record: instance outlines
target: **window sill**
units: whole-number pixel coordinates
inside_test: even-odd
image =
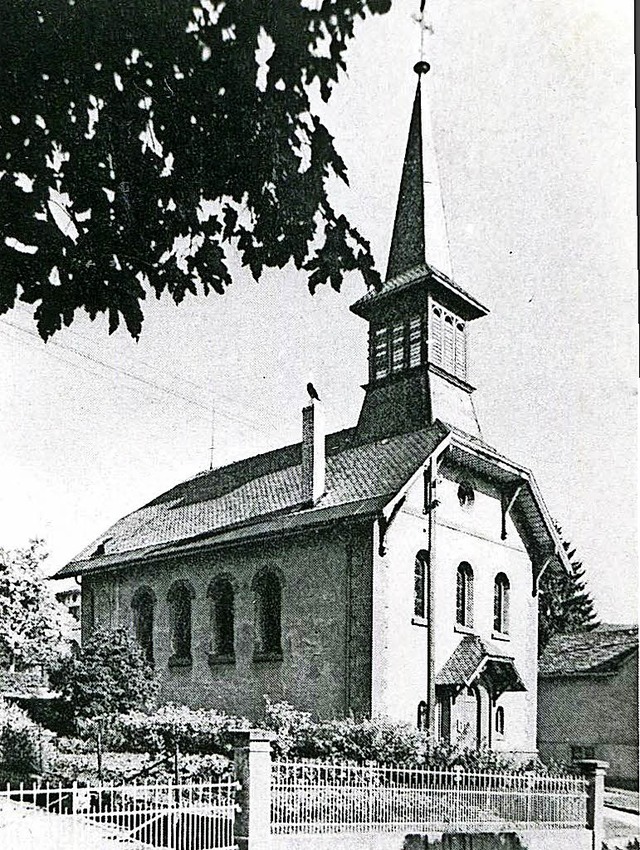
[[[499,632],[492,632],[491,637],[493,640],[509,642],[511,639],[510,635],[505,633]]]
[[[229,665],[235,664],[235,654],[224,654],[208,653],[208,662],[210,666]]]
[[[191,657],[187,657],[171,656],[168,661],[168,667],[173,668],[184,668],[192,666],[193,662]]]
[[[253,662],[282,662],[282,652],[273,652],[255,651],[253,657]]]
[[[458,633],[469,635],[474,635],[475,633],[474,628],[457,623],[456,623],[454,627],[454,631]]]
[[[423,627],[428,627],[429,623],[427,618],[414,615],[411,619],[412,625]]]

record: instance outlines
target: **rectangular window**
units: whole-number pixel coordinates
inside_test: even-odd
[[[458,320],[455,324],[455,353],[454,357],[455,375],[464,380],[466,379],[466,333],[464,323]]]
[[[442,365],[443,353],[443,311],[438,305],[432,305],[430,316],[429,339],[429,360],[437,365]]]
[[[374,344],[375,379],[379,379],[385,377],[389,374],[388,349],[388,329],[386,328],[380,328],[375,331]]]
[[[454,317],[448,314],[446,314],[444,324],[443,347],[443,366],[449,373],[454,373],[454,358],[455,336]]]
[[[409,327],[409,367],[412,368],[421,364],[421,320],[419,316],[414,316],[410,318]]]
[[[401,321],[393,326],[392,339],[392,371],[395,372],[401,371],[404,365],[404,325]]]

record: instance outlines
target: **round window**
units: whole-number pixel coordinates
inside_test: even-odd
[[[460,483],[458,490],[458,499],[462,507],[469,507],[473,504],[475,497],[473,487],[468,481],[465,481]]]

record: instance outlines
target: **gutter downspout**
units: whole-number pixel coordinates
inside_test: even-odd
[[[435,635],[434,620],[434,593],[433,570],[435,562],[435,524],[437,462],[436,458],[432,457],[429,464],[428,473],[428,481],[425,475],[425,499],[424,510],[428,518],[428,558],[426,566],[427,637],[427,707],[428,729],[435,740],[436,734],[436,707],[434,639]]]

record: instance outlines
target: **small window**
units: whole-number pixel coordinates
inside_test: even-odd
[[[460,483],[457,494],[459,502],[462,507],[470,507],[474,504],[475,496],[473,486],[467,481],[465,481]]]
[[[404,322],[400,322],[393,325],[392,340],[392,349],[391,366],[392,372],[397,372],[402,370],[404,366]]]
[[[495,577],[494,588],[494,622],[493,627],[495,632],[506,635],[509,633],[509,604],[510,584],[507,577],[504,573],[500,573]]]
[[[451,314],[445,314],[443,348],[444,348],[443,359],[443,366],[449,373],[454,373],[455,367],[455,329],[454,318]]]
[[[471,566],[466,562],[462,562],[459,566],[457,572],[456,605],[456,621],[458,625],[464,626],[469,628],[473,627],[473,572]]]
[[[424,618],[426,614],[426,602],[425,598],[426,592],[426,565],[427,553],[421,552],[416,556],[414,564],[414,615],[420,618]]]
[[[409,322],[409,367],[413,368],[420,365],[422,359],[421,355],[422,351],[422,345],[421,322],[420,316],[412,316]]]
[[[375,367],[374,371],[376,380],[386,377],[389,373],[388,342],[388,328],[384,327],[376,330],[374,337],[374,361]]]
[[[170,590],[168,596],[170,619],[171,651],[170,663],[191,662],[192,616],[192,601],[194,594],[193,590],[187,582],[181,581],[175,583]]]
[[[571,746],[571,758],[573,762],[588,759],[595,759],[595,747],[580,745],[580,746]]]
[[[443,318],[442,309],[434,305],[431,311],[429,333],[429,360],[437,365],[442,365],[443,353],[443,333],[442,326]]]
[[[426,701],[420,701],[418,705],[417,714],[417,728],[420,730],[428,730],[428,709]]]
[[[209,589],[211,629],[211,653],[216,656],[234,656],[234,590],[230,579],[226,576],[220,576],[213,581]]]
[[[131,604],[133,617],[133,621],[136,639],[146,660],[153,665],[154,616],[155,598],[152,591],[148,588],[139,588],[133,596]]]
[[[498,706],[495,713],[495,731],[498,736],[504,736],[505,725],[504,710],[503,706]]]
[[[255,608],[255,623],[256,655],[278,656],[282,655],[281,640],[281,585],[278,577],[273,571],[267,571],[256,576],[253,583]]]

